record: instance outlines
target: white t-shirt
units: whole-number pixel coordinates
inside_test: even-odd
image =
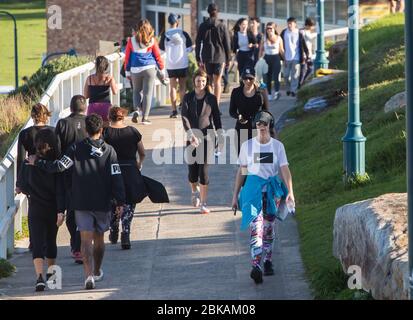
[[[285,60],[288,61],[299,61],[299,49],[298,51],[299,45],[299,30],[297,29],[293,32],[291,32],[288,28],[285,32],[284,38],[284,42]]]
[[[244,33],[238,32],[238,40],[239,50],[242,51],[250,51],[251,49],[249,47],[249,41],[247,33]]]
[[[313,32],[312,32],[309,30],[304,29],[300,31],[302,34],[306,43],[310,56],[310,58],[313,58],[314,53],[313,50],[313,42],[316,37],[317,37],[317,33]]]
[[[275,139],[271,138],[269,142],[265,144],[260,144],[256,137],[243,143],[241,147],[238,162],[242,166],[247,166],[248,172],[250,174],[257,175],[267,180],[270,177],[278,175],[281,166],[288,166],[288,163],[284,146],[281,142]]]

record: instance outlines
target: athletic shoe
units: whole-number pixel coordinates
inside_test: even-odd
[[[256,284],[261,284],[263,281],[262,273],[261,269],[258,265],[254,267],[253,266],[251,273],[250,272],[250,277],[254,280]]]
[[[203,203],[200,208],[200,213],[203,214],[208,214],[210,213],[210,209],[207,208],[206,203]]]
[[[295,92],[291,92],[291,97],[296,97],[296,93]]]
[[[99,275],[95,275],[93,276],[94,282],[99,282],[103,280],[104,274],[102,269],[99,270]]]
[[[132,121],[134,123],[138,123],[139,114],[138,112],[134,112],[132,118],[131,122]]]
[[[88,277],[85,281],[85,282],[84,286],[86,290],[91,290],[95,288],[95,283],[94,276],[88,276]]]
[[[150,125],[153,123],[147,119],[143,119],[142,122],[143,125]]]
[[[264,264],[264,274],[265,276],[269,276],[274,275],[274,273],[273,266],[271,261],[265,261]]]
[[[46,284],[44,280],[43,279],[42,275],[39,275],[39,276],[36,282],[35,289],[36,292],[41,292],[45,290],[46,286]]]
[[[230,93],[229,86],[228,84],[224,86],[223,93],[227,94]]]
[[[109,236],[109,240],[112,244],[116,244],[118,240],[119,236],[119,232],[118,230],[114,231],[110,230]]]
[[[274,96],[272,94],[268,94],[268,99],[269,101],[273,101],[274,100]]]
[[[122,232],[121,235],[121,248],[125,250],[130,249],[131,245],[130,240],[130,234],[125,232]]]
[[[170,118],[177,118],[178,114],[177,110],[173,110],[170,116]]]
[[[289,91],[286,92],[287,96],[290,96],[291,92]]]
[[[191,201],[193,206],[195,207],[199,207],[200,204],[199,191],[195,191],[197,192],[192,192]]]
[[[81,253],[82,252],[74,252],[74,257],[75,263],[79,264],[83,264],[83,259]]]
[[[273,96],[274,100],[278,100],[280,97],[280,93],[278,92],[274,92]]]

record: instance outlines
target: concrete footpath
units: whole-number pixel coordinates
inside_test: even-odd
[[[152,152],[160,153],[159,141],[153,141],[152,134],[157,129],[182,130],[181,119],[169,119],[170,108],[156,108],[152,113],[150,126],[137,125],[138,130],[142,133],[147,155],[143,169],[143,174],[162,182],[169,192],[170,204],[153,204],[147,200],[137,206],[132,226],[131,238],[132,244],[131,250],[121,250],[120,244],[113,245],[108,242],[108,232],[105,237],[107,245],[103,266],[105,276],[103,281],[97,283],[95,290],[87,291],[83,289],[83,267],[74,263],[70,255],[69,239],[66,227],[61,227],[58,238],[58,255],[57,264],[62,268],[63,282],[61,290],[47,290],[42,293],[34,293],[35,275],[30,253],[15,254],[11,261],[17,268],[17,272],[11,277],[0,280],[0,299],[193,299],[197,300],[218,299],[313,299],[305,275],[299,249],[299,239],[295,220],[291,217],[276,226],[276,241],[273,257],[275,276],[264,277],[264,283],[257,286],[249,276],[250,270],[249,233],[240,231],[241,212],[234,216],[230,208],[235,175],[237,168],[235,164],[213,165],[210,168],[209,206],[212,211],[209,215],[201,215],[198,210],[190,205],[190,190],[187,180],[187,166],[183,164],[155,165],[152,159]],[[270,111],[275,115],[276,121],[284,112],[293,107],[294,99],[287,97],[283,91],[280,100],[271,103]],[[234,128],[235,120],[230,118],[228,112],[228,96],[225,96],[221,108],[224,129]],[[171,137],[162,142],[167,146],[164,151],[182,152],[183,141],[175,138],[174,132]]]

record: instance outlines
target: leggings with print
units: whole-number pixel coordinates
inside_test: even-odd
[[[264,261],[271,261],[272,257],[273,245],[275,237],[275,215],[270,215],[266,214],[266,196],[263,195],[263,208],[261,213],[251,222],[250,227],[250,244],[252,264],[253,267],[260,266],[263,254],[264,256]]]
[[[121,220],[122,226],[122,231],[128,234],[130,234],[130,228],[133,217],[136,204],[126,204],[125,206],[124,204],[122,216],[120,219],[115,213],[115,208],[114,206],[111,213],[110,228],[110,232],[115,233],[119,232],[119,224]]]

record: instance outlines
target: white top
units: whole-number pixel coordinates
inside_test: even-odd
[[[311,58],[314,54],[313,49],[313,42],[316,37],[317,37],[317,33],[313,32],[309,31],[311,30],[302,29],[301,32],[303,36],[308,49],[309,53],[311,56]]]
[[[264,37],[264,54],[269,55],[275,55],[279,54],[280,50],[280,44],[281,40],[280,36],[277,36],[277,38],[275,42],[273,44],[268,41],[266,37]]]
[[[257,175],[265,179],[278,175],[279,171],[282,166],[288,166],[288,163],[284,146],[281,142],[273,138],[271,138],[269,142],[265,144],[260,144],[256,136],[255,137],[243,143],[241,146],[238,162],[241,166],[246,166],[249,174]]]
[[[238,32],[238,39],[239,51],[250,51],[248,37],[247,33],[244,33]]]
[[[285,60],[288,61],[299,61],[299,31],[297,28],[296,30],[292,32],[288,29],[285,31],[284,38],[284,42]]]

